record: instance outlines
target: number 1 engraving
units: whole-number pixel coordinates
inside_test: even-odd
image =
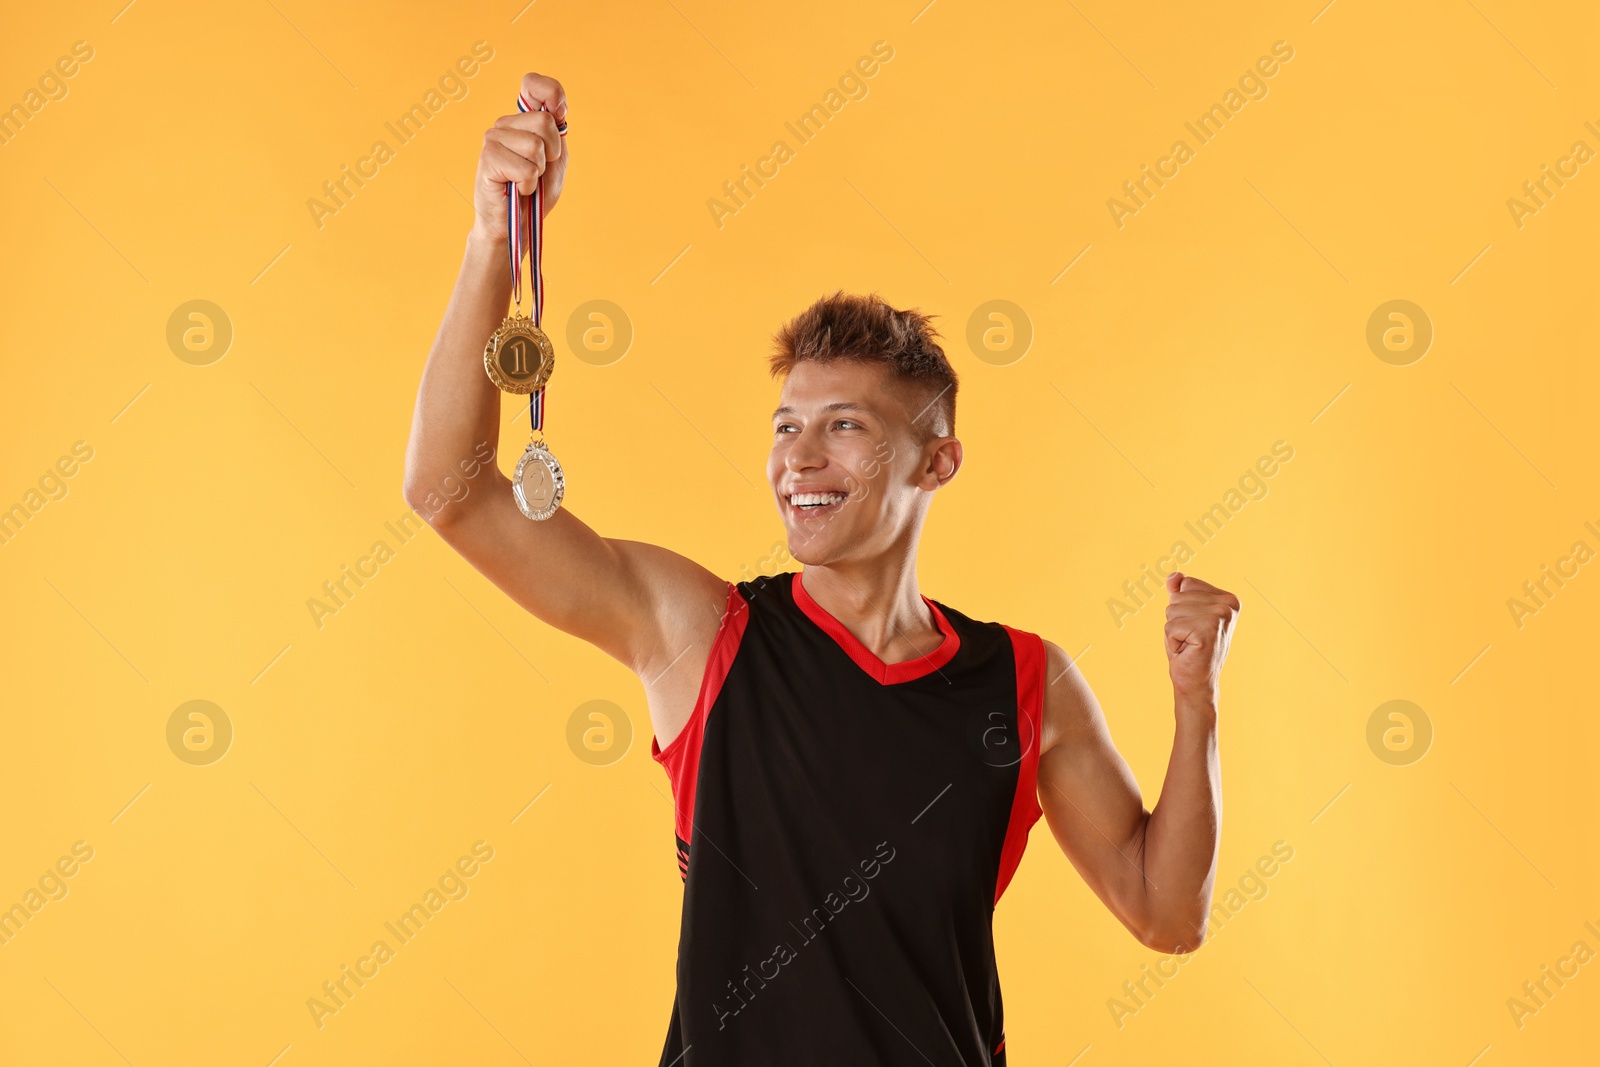
[[[503,359],[502,364],[508,374],[516,378],[526,378],[531,372],[527,366],[528,342],[522,338],[515,338],[507,345],[506,352],[510,359],[509,367]]]

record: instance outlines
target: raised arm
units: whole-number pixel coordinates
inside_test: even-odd
[[[692,646],[702,646],[702,665],[725,602],[727,583],[687,558],[650,544],[601,537],[564,506],[546,521],[530,521],[517,508],[508,479],[491,456],[498,443],[501,395],[484,371],[484,345],[508,310],[510,295],[506,183],[515,180],[520,193],[531,193],[542,172],[546,214],[560,197],[569,157],[555,121],[566,117],[567,95],[555,79],[528,73],[521,83],[522,94],[540,110],[501,116],[485,134],[474,190],[475,215],[458,279],[422,376],[406,458],[404,497],[450,545],[518,603],[546,623],[593,644],[649,680]],[[682,723],[655,722],[656,733],[665,745]],[[450,487],[448,503],[440,504],[441,485]]]
[[[1173,575],[1168,578],[1169,603],[1165,636],[1175,700],[1175,738],[1165,780],[1154,812],[1145,810],[1135,776],[1112,743],[1103,712],[1079,669],[1059,646],[1047,641],[1047,682],[1039,775],[1039,800],[1054,837],[1087,884],[1143,945],[1165,952],[1191,952],[1203,942],[1220,839],[1221,789],[1217,744],[1218,682],[1240,603],[1234,595],[1192,577]]]

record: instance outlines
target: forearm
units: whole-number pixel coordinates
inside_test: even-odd
[[[487,443],[491,448],[498,444],[501,394],[484,371],[482,352],[487,341],[504,316],[511,295],[506,240],[494,238],[476,227],[468,237],[459,276],[421,378],[406,460],[405,485],[406,498],[435,489],[440,479],[457,472],[457,465]]]
[[[1151,940],[1170,945],[1180,951],[1193,951],[1201,943],[1212,891],[1220,832],[1221,804],[1220,768],[1217,741],[1217,707],[1214,699],[1195,703],[1178,702],[1173,748],[1159,801],[1146,822],[1143,856]]]

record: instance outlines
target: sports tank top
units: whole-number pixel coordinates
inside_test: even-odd
[[[1038,635],[969,617],[923,596],[944,640],[922,658],[886,665],[808,595],[797,572],[732,583],[691,720],[664,751],[652,740],[652,755],[668,772],[674,797],[678,863],[685,884],[673,1005],[660,1067],[742,1065],[1003,1066],[1006,1062],[1003,1010],[992,936],[992,912],[1022,857],[1029,830],[1041,813],[1035,793],[1045,669],[1044,646]]]

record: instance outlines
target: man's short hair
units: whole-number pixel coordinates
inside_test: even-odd
[[[786,324],[774,336],[774,352],[768,361],[773,378],[785,378],[799,362],[850,362],[887,364],[904,387],[902,395],[913,423],[912,432],[923,443],[937,436],[953,436],[958,378],[939,344],[929,316],[915,309],[899,311],[873,292],[864,296],[841,291],[821,298]]]

